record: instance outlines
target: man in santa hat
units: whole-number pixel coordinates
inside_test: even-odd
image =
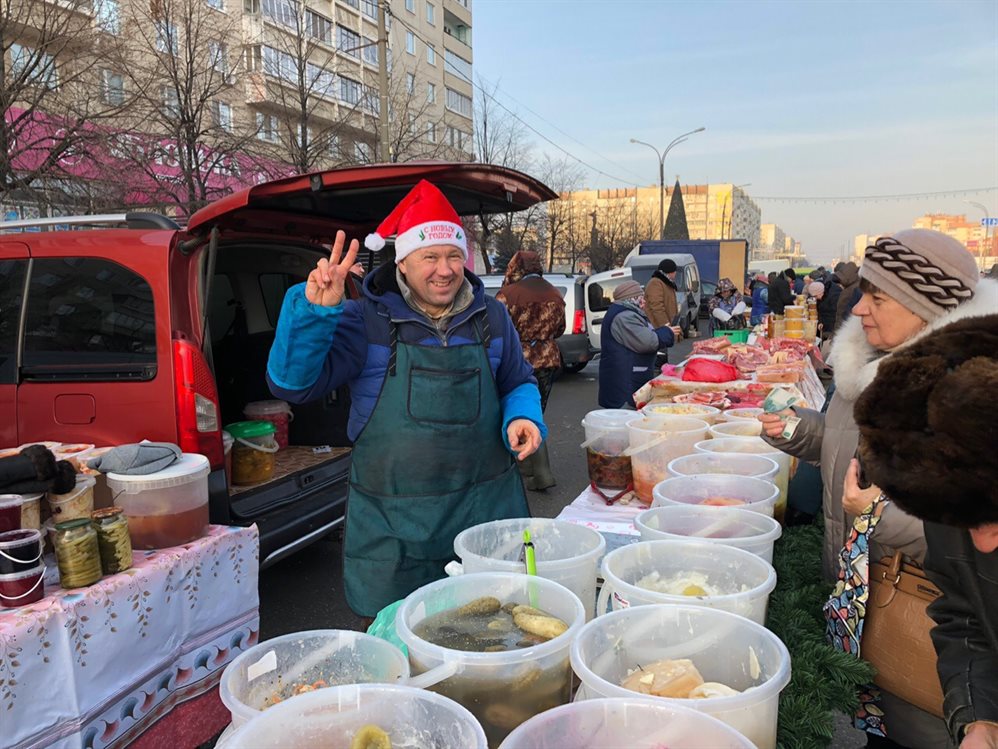
[[[465,271],[467,240],[458,215],[442,193],[432,184],[421,180],[364,243],[371,250],[383,249],[386,238],[395,235],[395,259],[366,275],[360,300],[344,300],[344,283],[360,246],[354,239],[344,256],[345,234],[338,232],[330,258],[320,260],[305,282],[287,290],[268,364],[268,383],[275,396],[295,404],[320,399],[341,385],[350,384],[352,402],[347,434],[354,442],[346,522],[344,573],[347,602],[360,617],[373,618],[380,609],[443,575],[443,566],[454,557],[452,540],[461,530],[488,521],[530,515],[516,462],[534,453],[546,436],[537,384],[505,307],[486,295],[480,279]]]

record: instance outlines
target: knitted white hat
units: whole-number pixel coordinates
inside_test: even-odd
[[[468,254],[466,235],[456,211],[440,190],[426,180],[420,180],[379,226],[376,232],[365,237],[365,245],[369,250],[380,251],[385,245],[386,238],[395,235],[396,263],[416,250],[431,246],[448,245],[459,247],[467,260]]]

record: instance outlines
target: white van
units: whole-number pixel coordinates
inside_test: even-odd
[[[668,258],[673,260],[677,266],[676,282],[679,319],[676,323],[686,336],[690,328],[696,329],[701,296],[700,274],[695,260],[691,254],[658,254],[640,255],[633,253],[626,258],[624,267],[591,275],[586,281],[585,288],[586,322],[591,347],[599,351],[601,322],[612,301],[613,290],[623,282],[632,278],[645,287],[661,261]]]

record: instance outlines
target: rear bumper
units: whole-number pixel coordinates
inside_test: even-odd
[[[556,339],[560,349],[562,357],[564,363],[569,365],[583,363],[590,361],[597,352],[593,350],[590,346],[588,335],[584,334],[567,334]]]

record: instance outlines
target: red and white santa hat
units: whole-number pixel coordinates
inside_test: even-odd
[[[368,249],[377,252],[385,246],[386,238],[395,235],[396,263],[417,250],[434,245],[450,245],[459,247],[467,260],[468,254],[466,235],[457,212],[440,190],[426,180],[420,180],[379,226],[375,233],[367,235],[364,244]]]

